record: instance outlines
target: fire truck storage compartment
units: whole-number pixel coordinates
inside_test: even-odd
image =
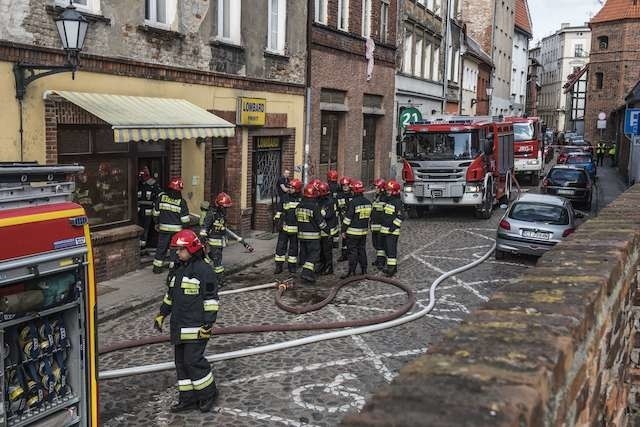
[[[514,160],[513,135],[512,132],[508,134],[500,135],[498,143],[498,171],[501,176],[505,176],[508,172],[513,170]]]
[[[3,356],[0,360],[0,427],[37,426],[55,426],[88,425],[88,409],[82,406],[86,391],[86,338],[83,334],[86,318],[83,300],[87,281],[86,270],[86,247],[55,251],[38,255],[0,262],[0,346]]]

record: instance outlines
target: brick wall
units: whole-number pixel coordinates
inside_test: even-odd
[[[140,252],[139,239],[142,229],[135,225],[94,232],[91,233],[95,270],[96,281],[99,282],[124,275],[126,273],[136,270],[140,265]]]
[[[446,339],[431,347],[427,354],[404,367],[390,385],[382,388],[370,399],[360,414],[346,417],[343,426],[423,425],[508,426],[617,426],[632,425],[630,413],[637,412],[640,401],[640,346],[638,277],[640,261],[640,185],[636,185],[600,212],[599,216],[587,222],[575,233],[541,258],[537,266],[496,292],[490,300],[447,334]]]

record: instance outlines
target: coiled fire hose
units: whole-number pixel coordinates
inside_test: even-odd
[[[434,308],[436,300],[435,292],[440,283],[450,277],[471,269],[482,263],[492,255],[495,248],[495,242],[490,249],[483,256],[472,262],[444,273],[433,282],[429,290],[429,301],[428,305],[414,313],[384,322],[365,326],[353,327],[336,331],[328,332],[297,339],[222,353],[207,356],[206,358],[209,362],[213,362],[238,358],[267,353],[323,341],[368,333],[395,327],[421,318],[427,314]],[[112,370],[100,372],[99,379],[110,379],[174,369],[176,365],[172,362],[160,363]],[[227,291],[227,294],[247,291],[262,287],[258,286],[232,291]],[[357,276],[351,281],[360,280]],[[377,279],[381,278],[373,276]]]

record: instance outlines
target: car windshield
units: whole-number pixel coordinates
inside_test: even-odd
[[[527,141],[531,140],[536,139],[535,130],[533,123],[526,122],[524,123],[513,123],[514,137],[514,141],[518,142],[519,141]]]
[[[555,225],[569,225],[569,213],[565,207],[541,203],[523,202],[516,202],[509,213],[509,218],[520,221],[533,222],[540,222]]]
[[[591,156],[587,155],[572,155],[567,158],[567,164],[579,164],[590,163],[593,161],[592,160]]]
[[[568,169],[554,168],[549,173],[548,178],[556,182],[576,182],[582,184],[587,183],[587,175],[583,170],[579,169]]]
[[[421,133],[411,134],[404,138],[405,146],[404,157],[409,160],[471,160],[477,157],[480,153],[478,137],[476,132],[442,133]]]

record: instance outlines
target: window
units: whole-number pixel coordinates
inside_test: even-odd
[[[236,0],[218,0],[218,6],[217,35],[218,39],[238,45],[241,44],[241,2]]]
[[[413,34],[410,29],[406,29],[405,36],[404,49],[403,72],[410,74],[412,71],[413,47]]]
[[[282,54],[285,52],[286,32],[286,0],[269,0],[268,14],[269,18],[268,41],[268,50]]]
[[[415,53],[414,75],[422,78],[423,72],[423,39],[421,34],[416,34]]]
[[[583,45],[581,44],[576,44],[574,47],[574,56],[576,57],[580,57],[584,56],[583,47]]]
[[[597,72],[595,73],[596,81],[596,89],[602,89],[603,87],[603,78],[604,76],[602,72]]]
[[[455,50],[454,54],[453,63],[453,76],[452,80],[457,83],[459,82],[459,68],[460,52],[459,50]]]
[[[345,31],[348,31],[349,27],[349,0],[338,0],[338,29]]]
[[[598,38],[598,42],[599,48],[600,50],[604,50],[608,49],[608,45],[609,39],[608,41],[608,36],[601,36],[599,37]]]
[[[435,47],[433,53],[433,68],[432,79],[438,81],[442,80],[441,79],[441,73],[439,61],[440,59],[440,47]]]
[[[428,79],[432,79],[433,74],[432,71],[432,45],[429,43],[426,45],[424,57],[425,55],[425,61],[424,78]]]
[[[380,32],[380,38],[381,42],[386,43],[388,40],[389,16],[389,4],[387,0],[381,0],[381,8],[380,19],[381,23]]]
[[[94,14],[100,14],[100,0],[73,0],[72,2],[75,7],[80,11],[85,11]],[[67,0],[56,0],[56,4],[62,7],[66,7],[70,2]]]
[[[327,4],[328,0],[315,0],[315,21],[322,24],[327,24]]]
[[[346,98],[346,92],[337,90],[329,89],[321,89],[320,102],[326,103],[339,104],[345,104]]]
[[[366,107],[373,108],[377,108],[381,109],[383,105],[383,98],[381,95],[365,94],[364,93],[363,100],[363,106]]]
[[[149,25],[169,28],[173,22],[176,12],[176,0],[145,0],[145,23]]]
[[[365,39],[371,37],[371,31],[372,9],[372,0],[363,0],[362,21],[362,35]]]

